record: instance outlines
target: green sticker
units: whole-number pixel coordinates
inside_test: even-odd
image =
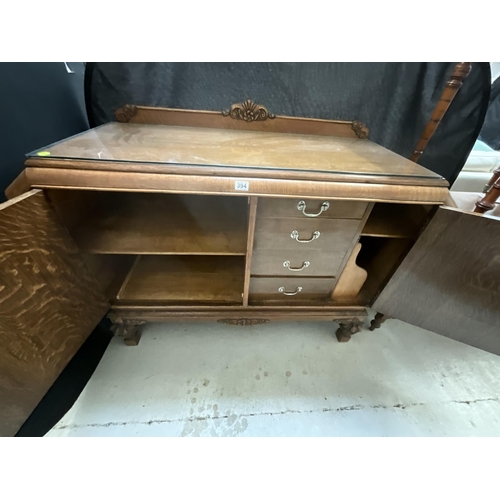
[[[38,152],[37,155],[40,156],[49,156],[50,154],[50,152],[48,151],[40,151],[42,152]]]

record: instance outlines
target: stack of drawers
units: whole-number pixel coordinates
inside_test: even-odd
[[[285,302],[325,298],[329,297],[337,281],[346,254],[352,247],[353,240],[359,236],[361,221],[368,207],[368,203],[351,201],[303,200],[268,198],[260,198],[258,202],[251,270],[250,291],[250,300],[279,300]]]

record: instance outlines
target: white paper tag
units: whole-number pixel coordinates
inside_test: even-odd
[[[236,181],[235,184],[235,190],[242,191],[248,191],[249,189],[249,182],[247,181]]]

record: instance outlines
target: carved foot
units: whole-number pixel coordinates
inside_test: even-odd
[[[111,328],[115,335],[123,338],[125,345],[130,346],[137,346],[139,342],[142,334],[138,332],[138,327],[146,323],[146,321],[138,320],[122,320],[122,322],[115,323]]]
[[[352,335],[360,331],[362,323],[362,321],[357,318],[347,319],[336,320],[340,326],[336,332],[336,336],[339,342],[348,342]]]
[[[371,321],[369,329],[370,331],[374,331],[376,329],[380,328],[383,323],[388,319],[390,319],[390,316],[385,315],[381,313],[376,313],[376,314],[373,320]]]

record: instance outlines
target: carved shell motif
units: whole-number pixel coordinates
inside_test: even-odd
[[[250,100],[247,100],[242,103],[233,104],[230,109],[222,112],[223,116],[228,116],[234,119],[243,120],[247,122],[260,121],[264,121],[269,118],[270,119],[276,118],[274,114],[269,113],[265,106],[259,105]]]

